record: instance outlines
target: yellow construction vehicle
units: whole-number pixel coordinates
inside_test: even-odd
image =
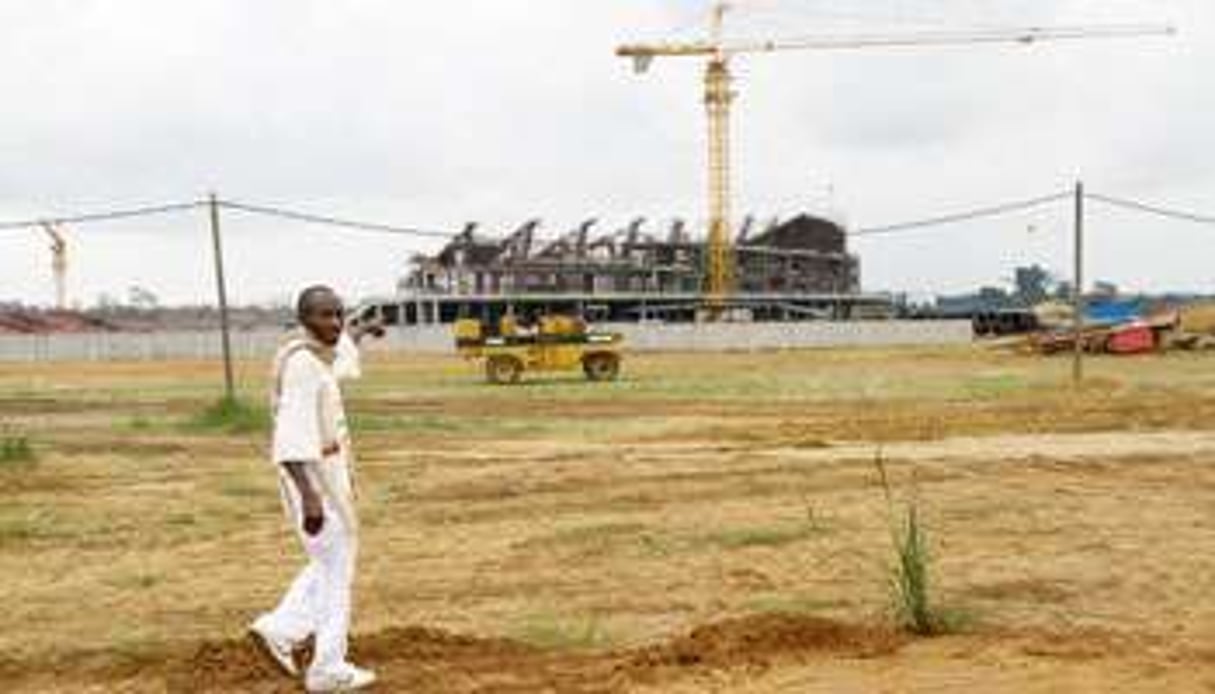
[[[550,372],[573,371],[581,367],[587,379],[593,381],[614,380],[619,374],[623,337],[620,333],[592,332],[581,319],[558,315],[540,317],[534,327],[526,328],[520,325],[514,316],[508,314],[499,321],[495,330],[488,330],[479,319],[461,319],[454,324],[457,352],[468,361],[483,361],[487,380],[493,383],[518,383],[524,371]]]

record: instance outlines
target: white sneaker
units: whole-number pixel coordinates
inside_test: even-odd
[[[309,672],[306,678],[305,685],[307,692],[314,693],[347,692],[359,690],[371,686],[376,680],[375,672],[348,664],[336,671],[316,674]]]
[[[288,640],[274,635],[264,624],[265,616],[259,618],[250,625],[249,632],[255,643],[263,653],[276,663],[281,670],[290,677],[299,677],[299,669],[294,658],[294,644]]]

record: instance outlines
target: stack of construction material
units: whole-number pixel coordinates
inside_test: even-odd
[[[1082,349],[1087,352],[1129,355],[1150,353],[1173,346],[1180,320],[1178,311],[1168,310],[1147,311],[1139,302],[1125,301],[1104,301],[1093,303],[1085,313],[1079,337]],[[1043,329],[1029,338],[1029,345],[1034,351],[1044,354],[1075,350],[1077,337],[1072,321],[1072,311],[1063,305],[1040,306],[1038,312]],[[1215,307],[1213,305],[1211,326],[1215,329]]]
[[[1168,337],[1167,346],[1172,349],[1192,350],[1201,349],[1215,349],[1215,302],[1203,301],[1185,305],[1178,310],[1176,328]]]

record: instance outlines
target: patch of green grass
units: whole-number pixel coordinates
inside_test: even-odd
[[[555,433],[569,433],[574,436],[586,423],[579,419],[528,417],[484,417],[433,414],[411,415],[359,414],[357,403],[348,408],[352,432],[356,435],[375,433],[453,437],[463,439],[506,438],[533,438]]]
[[[0,440],[0,465],[8,466],[33,463],[36,459],[35,451],[28,437],[24,435],[4,435]]]
[[[139,571],[134,573],[126,574],[115,577],[106,581],[109,584],[117,588],[125,590],[140,591],[151,589],[162,582],[162,577],[156,574],[145,571]]]
[[[124,620],[116,620],[111,628],[94,635],[99,646],[78,652],[82,658],[92,659],[100,662],[113,663],[112,667],[128,670],[144,670],[164,663],[166,648],[165,640],[150,635],[151,629],[143,625],[134,626],[120,623]]]
[[[1002,373],[977,376],[966,380],[963,384],[963,388],[968,396],[975,398],[994,398],[1015,393],[1027,387],[1024,379],[1010,373]]]
[[[351,431],[356,435],[369,433],[438,434],[476,435],[479,431],[496,426],[499,423],[477,418],[427,414],[414,416],[359,413],[357,404],[348,408]]]
[[[641,548],[645,554],[656,557],[666,557],[671,555],[676,549],[676,543],[667,536],[648,532],[640,535],[638,539]]]
[[[579,555],[603,554],[644,542],[648,536],[645,524],[630,522],[606,522],[601,524],[580,525],[561,528],[549,534],[527,539],[519,546],[540,547],[547,551],[558,550],[566,552],[573,552]]]
[[[263,432],[269,430],[270,418],[268,411],[264,408],[256,407],[237,399],[222,398],[185,423],[185,429],[192,431],[215,432],[233,434],[241,434]]]
[[[38,537],[38,529],[36,524],[22,518],[0,519],[0,548],[12,545],[22,544]]]
[[[394,432],[400,430],[407,420],[403,417],[388,415],[362,414],[355,409],[347,413],[350,430],[355,435],[374,432]]]
[[[228,478],[223,481],[218,489],[223,496],[238,498],[249,498],[266,497],[272,494],[270,487],[263,483],[258,483],[252,480],[241,478]]]
[[[617,522],[592,525],[583,525],[564,528],[554,533],[548,540],[557,543],[582,545],[587,544],[599,545],[624,535],[641,534],[646,528],[645,524],[628,522]]]
[[[747,601],[747,608],[755,612],[773,614],[800,615],[816,614],[840,606],[838,601],[815,598],[803,595],[793,595],[773,593],[759,596]]]
[[[970,630],[980,623],[980,616],[972,609],[953,606],[939,606],[936,610],[936,616],[938,623],[938,633],[945,634],[953,634]]]
[[[807,523],[790,526],[731,528],[705,534],[699,538],[699,542],[730,549],[753,547],[778,547],[795,543],[805,539],[817,533],[819,529]]]
[[[515,631],[515,637],[519,640],[539,648],[563,650],[586,650],[603,647],[610,644],[610,639],[599,618],[593,615],[567,618],[548,612],[542,612],[527,615]]]
[[[196,525],[198,520],[194,513],[186,512],[172,514],[165,521],[169,526],[184,527],[190,527]]]
[[[8,546],[24,544],[38,540],[61,538],[65,535],[58,526],[57,519],[47,511],[35,510],[6,514],[0,517],[0,549]]]
[[[156,422],[152,419],[144,415],[141,414],[137,415],[133,415],[123,421],[118,422],[118,428],[136,432],[147,432],[153,430],[156,426]]]

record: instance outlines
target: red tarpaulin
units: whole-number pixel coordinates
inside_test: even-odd
[[[1112,330],[1106,344],[1106,348],[1110,353],[1121,354],[1140,354],[1155,351],[1155,334],[1149,325],[1141,323],[1136,323]]]

